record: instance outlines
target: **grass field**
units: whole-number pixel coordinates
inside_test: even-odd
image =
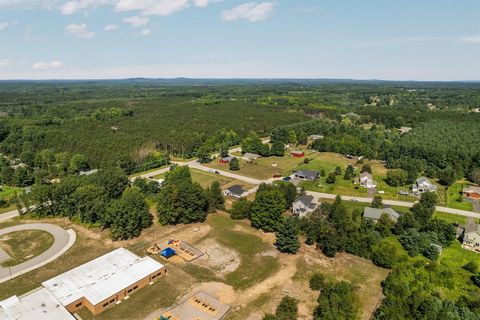
[[[42,253],[52,246],[54,240],[52,235],[47,232],[38,230],[27,230],[25,231],[21,231],[13,232],[0,236],[0,247],[8,253],[11,259],[2,263],[2,267],[14,266],[41,254]]]
[[[446,194],[447,202],[448,207],[454,208],[462,210],[471,211],[473,210],[473,204],[465,200],[464,199],[461,193],[464,185],[471,185],[465,181],[458,181],[451,186],[446,190]]]
[[[14,195],[15,192],[20,193],[22,192],[22,188],[18,188],[7,186],[6,187],[5,185],[0,187],[0,198],[4,199],[5,201],[10,202],[10,201]],[[8,203],[7,205],[0,207],[0,214],[3,213],[15,210],[16,208],[15,204],[13,203]]]

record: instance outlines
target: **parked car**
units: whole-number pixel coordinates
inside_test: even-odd
[[[386,191],[380,190],[379,189],[378,194],[384,194],[385,192]]]
[[[281,175],[277,174],[276,174],[272,176],[274,177],[272,178],[278,178],[283,177]]]
[[[216,170],[215,173],[216,174],[220,174],[220,172]]]
[[[360,200],[357,198],[351,198],[351,201],[353,202],[357,202]]]
[[[291,177],[285,177],[284,176],[283,181],[290,181],[291,179]]]
[[[397,192],[399,193],[397,194],[402,195],[409,195],[409,192],[407,191],[401,190]]]

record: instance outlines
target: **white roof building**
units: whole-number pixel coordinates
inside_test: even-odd
[[[0,320],[76,320],[45,288],[39,288],[39,289],[21,297],[13,296],[0,302]]]
[[[42,284],[64,307],[83,297],[93,305],[97,304],[155,272],[164,268],[164,265],[149,257],[142,258],[123,248],[119,248],[80,266],[42,283]]]

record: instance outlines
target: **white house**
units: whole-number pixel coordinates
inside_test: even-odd
[[[321,139],[325,138],[323,137],[325,136],[317,134],[313,134],[309,136],[308,139],[311,140],[315,141]]]
[[[360,186],[364,187],[368,189],[373,188],[371,189],[376,188],[376,185],[372,175],[371,174],[367,172],[363,172],[363,174],[362,172],[357,180],[356,178],[356,182],[361,185]]]
[[[309,195],[303,195],[293,202],[292,206],[292,210],[293,214],[297,215],[301,218],[305,217],[307,214],[313,212],[317,206],[317,205],[314,201],[314,197]]]
[[[476,225],[477,229],[469,232],[466,231],[463,238],[463,247],[466,249],[478,252],[480,252],[480,225],[478,224]]]
[[[246,161],[249,162],[251,162],[260,158],[261,156],[257,154],[253,153],[247,153],[243,154],[241,158]]]
[[[415,184],[412,185],[412,192],[416,194],[420,194],[426,192],[437,192],[437,186],[430,181],[430,180],[425,177],[421,177],[417,179],[416,180]]]

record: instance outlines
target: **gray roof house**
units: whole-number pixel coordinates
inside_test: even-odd
[[[418,194],[420,194],[426,192],[437,192],[437,186],[431,182],[428,178],[424,177],[419,177],[418,179],[417,177],[415,184],[412,185],[412,189],[413,193]]]
[[[250,162],[256,160],[261,157],[260,155],[253,153],[244,153],[241,158],[246,161]]]
[[[294,215],[298,215],[301,218],[305,217],[308,213],[310,213],[314,211],[317,205],[314,201],[314,197],[309,195],[302,195],[293,202],[292,207],[292,211]]]
[[[247,195],[247,193],[245,189],[243,189],[243,187],[239,185],[234,185],[224,190],[223,192],[225,196],[229,196],[234,198],[239,199]]]
[[[305,169],[306,170],[301,170],[294,173],[294,177],[300,179],[306,180],[310,180],[312,181],[318,179],[318,178],[320,175],[321,174],[317,171]]]
[[[377,208],[365,207],[364,210],[364,218],[377,222],[383,214],[387,214],[390,218],[392,221],[396,222],[398,219],[399,215],[396,211],[391,208]]]

